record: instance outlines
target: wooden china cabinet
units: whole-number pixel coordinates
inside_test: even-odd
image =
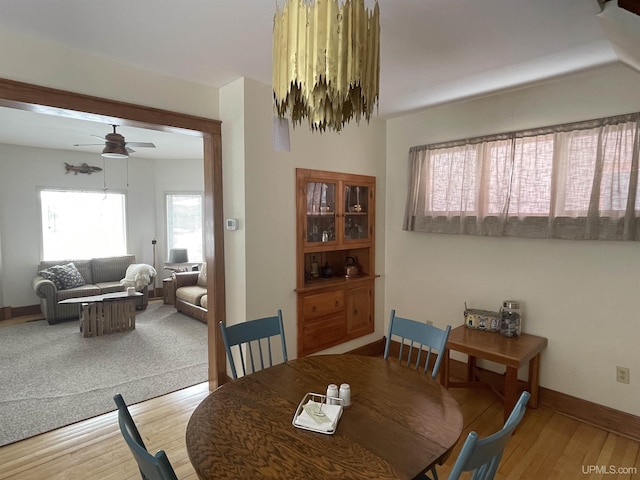
[[[374,331],[375,230],[375,177],[305,169],[296,169],[297,243],[297,331],[298,357],[304,356],[370,333]]]

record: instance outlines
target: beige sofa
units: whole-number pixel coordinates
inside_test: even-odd
[[[208,306],[207,285],[206,266],[199,271],[173,272],[172,279],[175,290],[175,306],[177,310],[207,324],[207,312]]]
[[[36,295],[40,298],[41,310],[49,324],[54,324],[64,320],[79,318],[79,304],[58,304],[62,300],[124,291],[124,287],[120,280],[125,279],[128,267],[135,263],[135,255],[127,255],[114,257],[96,258],[85,260],[41,261],[37,269],[38,275],[31,281]],[[71,262],[80,276],[77,282],[73,282],[67,285],[80,285],[70,287],[66,285],[61,285],[59,280],[51,276],[52,266],[68,266]],[[147,286],[138,289],[144,296],[137,297],[136,304],[137,309],[146,309],[148,302],[148,288]]]

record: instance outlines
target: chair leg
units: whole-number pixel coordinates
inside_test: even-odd
[[[424,473],[424,478],[426,478],[428,480],[439,480],[436,469],[436,465],[432,466],[430,470],[431,474],[431,478],[427,472]]]

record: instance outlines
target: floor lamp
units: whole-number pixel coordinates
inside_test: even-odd
[[[153,265],[152,265],[154,269],[157,273],[156,263],[156,239],[153,239],[151,243],[152,243],[153,257]],[[156,273],[156,276],[154,276],[154,280],[153,284],[154,288],[153,294],[154,298],[156,296],[157,278],[156,280],[157,275]]]

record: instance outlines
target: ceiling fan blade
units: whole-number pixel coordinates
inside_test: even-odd
[[[133,149],[128,147],[127,145],[125,148],[128,153],[133,153],[136,151],[134,150]]]
[[[73,146],[81,146],[79,147],[88,146],[103,146],[102,142],[101,144],[73,144]]]
[[[91,134],[90,136],[96,138],[103,140],[105,140],[105,137],[104,136],[100,136]]]
[[[154,144],[150,142],[126,142],[126,146],[140,147],[149,148],[155,148],[155,144]]]

